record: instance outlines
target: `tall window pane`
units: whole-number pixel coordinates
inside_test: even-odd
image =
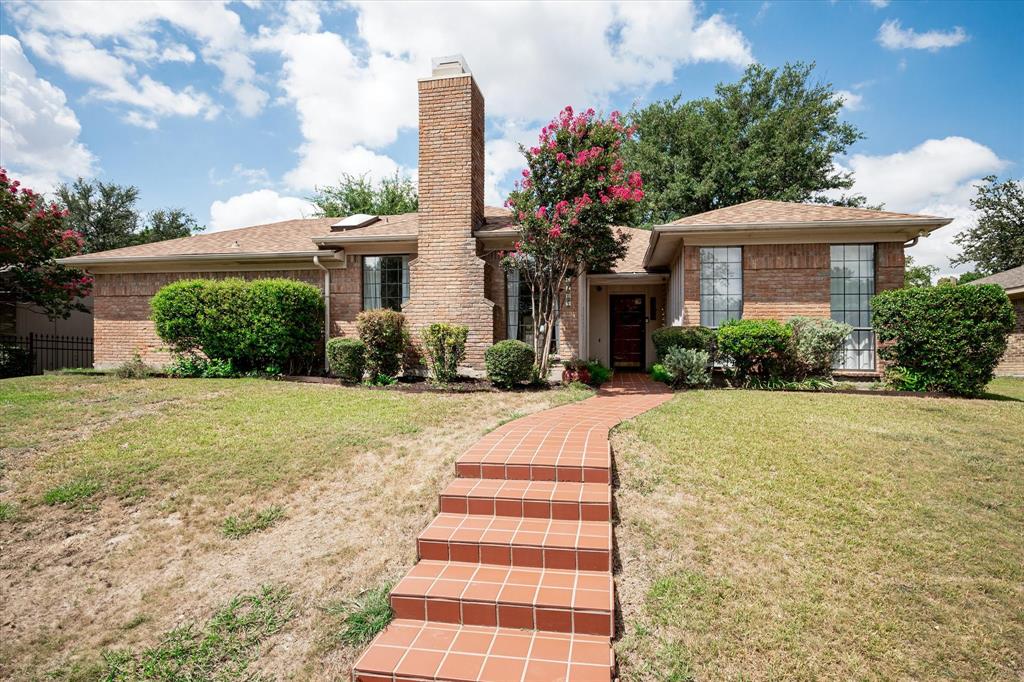
[[[509,339],[518,339],[532,346],[534,325],[535,321],[531,296],[531,287],[528,281],[521,280],[518,271],[511,270],[506,272],[507,316],[507,334]],[[557,318],[551,344],[551,352],[557,352],[557,343],[559,331]]]
[[[839,370],[875,370],[875,340],[872,328],[870,302],[875,290],[875,250],[873,244],[831,245],[831,316],[833,320],[849,324],[855,328],[846,341],[835,366]]]
[[[702,247],[700,251],[700,296],[701,326],[716,328],[729,319],[741,319],[743,300],[742,254],[742,247]]]
[[[408,256],[367,256],[362,258],[363,264],[363,309],[389,308],[398,311],[409,298]]]

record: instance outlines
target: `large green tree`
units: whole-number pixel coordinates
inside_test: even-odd
[[[643,175],[647,199],[633,217],[636,224],[659,224],[690,215],[755,199],[807,202],[814,201],[857,206],[866,205],[865,197],[833,194],[853,187],[853,174],[836,167],[833,161],[863,136],[855,126],[839,119],[843,102],[829,83],[812,82],[813,64],[794,63],[776,69],[752,64],[738,82],[718,85],[712,97],[683,102],[679,96],[630,112],[630,121],[638,133],[622,148],[625,161]]]
[[[174,208],[155,210],[144,218],[136,209],[139,193],[136,187],[79,178],[71,184],[61,184],[55,189],[56,201],[67,213],[65,220],[67,226],[83,236],[83,254],[163,240],[189,236],[203,229],[192,216],[182,209]]]
[[[962,250],[960,255],[950,260],[952,264],[976,263],[978,271],[986,275],[1003,271],[1024,265],[1024,181],[1010,179],[998,183],[996,176],[987,176],[977,188],[977,194],[970,202],[980,214],[976,226],[966,230],[955,237],[954,241]]]
[[[913,257],[908,255],[905,260],[905,287],[928,287],[933,285],[935,275],[937,275],[939,270],[937,266],[923,264],[919,265],[915,263]]]
[[[316,213],[317,217],[344,217],[359,213],[371,215],[394,215],[418,211],[418,194],[415,186],[409,178],[396,172],[394,176],[382,178],[379,182],[372,182],[367,175],[359,176],[344,174],[337,184],[316,188],[316,193],[308,199],[317,207]]]

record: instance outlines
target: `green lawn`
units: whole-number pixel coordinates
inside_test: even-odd
[[[360,594],[397,580],[415,560],[414,536],[436,512],[438,491],[454,473],[453,458],[491,428],[513,417],[591,395],[589,391],[564,389],[535,393],[424,394],[259,380],[116,379],[111,377],[50,375],[0,381],[0,624],[0,679],[102,679],[116,671],[122,679],[146,678],[134,662],[156,657],[192,674],[206,666],[245,665],[248,671],[275,678],[341,679],[359,646],[349,642],[347,619]],[[280,596],[272,610],[284,629],[259,632],[260,646],[245,648],[244,656],[223,658],[203,632],[220,626],[222,610],[264,590]]]
[[[620,427],[613,438],[619,477],[617,542],[622,566],[616,577],[625,627],[617,648],[623,680],[1020,679],[1024,671],[1024,401],[1024,380],[998,379],[990,387],[992,400],[965,400],[728,391],[685,392],[666,405]]]

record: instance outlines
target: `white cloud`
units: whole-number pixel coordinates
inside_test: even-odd
[[[45,1],[15,4],[9,10],[18,25],[26,32],[41,32],[61,43],[75,38],[96,48],[103,41],[111,42],[113,53],[130,62],[167,61],[193,61],[195,57],[191,50],[168,37],[163,25],[168,24],[189,34],[200,44],[202,59],[218,68],[223,74],[221,87],[234,98],[239,111],[245,115],[256,115],[268,100],[267,94],[254,83],[256,76],[252,61],[248,55],[249,40],[237,14],[227,8],[224,3],[171,0],[160,2],[129,2],[113,3],[96,0]],[[72,76],[75,65],[62,59],[61,64]]]
[[[969,270],[969,266],[951,267],[948,259],[960,253],[952,239],[964,229],[973,225],[976,217],[969,203],[975,193],[974,186],[982,176],[1000,171],[1008,166],[993,150],[968,138],[952,136],[941,139],[930,139],[909,150],[886,155],[854,154],[841,166],[856,173],[853,192],[863,194],[873,203],[883,202],[887,210],[934,215],[953,218],[954,222],[920,241],[918,245],[908,251],[919,263],[936,265],[944,275]]]
[[[128,124],[150,130],[156,130],[158,127],[157,121],[153,118],[149,117],[136,111],[129,111],[122,119]]]
[[[306,200],[296,197],[279,195],[275,190],[262,189],[231,197],[224,201],[215,201],[211,204],[210,211],[209,231],[215,231],[309,217],[313,214],[315,207]]]
[[[887,20],[881,25],[877,37],[878,42],[884,47],[891,50],[904,49],[922,49],[932,51],[957,46],[967,41],[969,37],[963,28],[958,26],[949,31],[935,30],[919,33],[912,29],[903,29],[898,20]]]
[[[864,96],[848,90],[837,90],[836,93],[837,98],[842,100],[842,107],[850,111],[858,111],[864,108],[863,104]]]
[[[2,85],[3,106],[0,110],[0,165],[6,168],[25,185],[39,192],[47,192],[60,181],[93,174],[96,158],[79,140],[81,126],[73,110],[68,107],[64,91],[38,76],[34,68],[26,57],[18,40],[10,35],[0,35],[0,81]]]
[[[349,39],[319,29],[318,5],[288,5],[288,15],[278,27],[261,27],[258,48],[282,54],[284,61],[283,91],[298,112],[303,139],[298,166],[284,177],[291,186],[300,189],[334,181],[341,172],[391,174],[399,165],[381,153],[404,130],[413,130],[417,124],[416,79],[430,74],[430,58],[461,51],[485,94],[490,123],[520,122],[524,126],[552,117],[563,105],[604,107],[612,94],[625,90],[641,91],[673,79],[675,69],[690,62],[715,61],[741,66],[754,61],[749,44],[739,30],[719,15],[700,17],[694,3],[355,3],[357,36]],[[508,146],[491,139],[488,161],[508,158]],[[471,28],[500,26],[503,34],[517,36],[515,41],[495,41],[493,32]],[[557,39],[545,27],[572,26],[572,39]],[[500,178],[488,168],[492,189]]]
[[[869,2],[873,7],[878,8],[885,8],[890,4],[890,0],[869,0]]]

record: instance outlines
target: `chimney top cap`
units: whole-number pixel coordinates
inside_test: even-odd
[[[465,59],[461,54],[432,58],[432,77],[436,78],[462,75],[471,73]]]

